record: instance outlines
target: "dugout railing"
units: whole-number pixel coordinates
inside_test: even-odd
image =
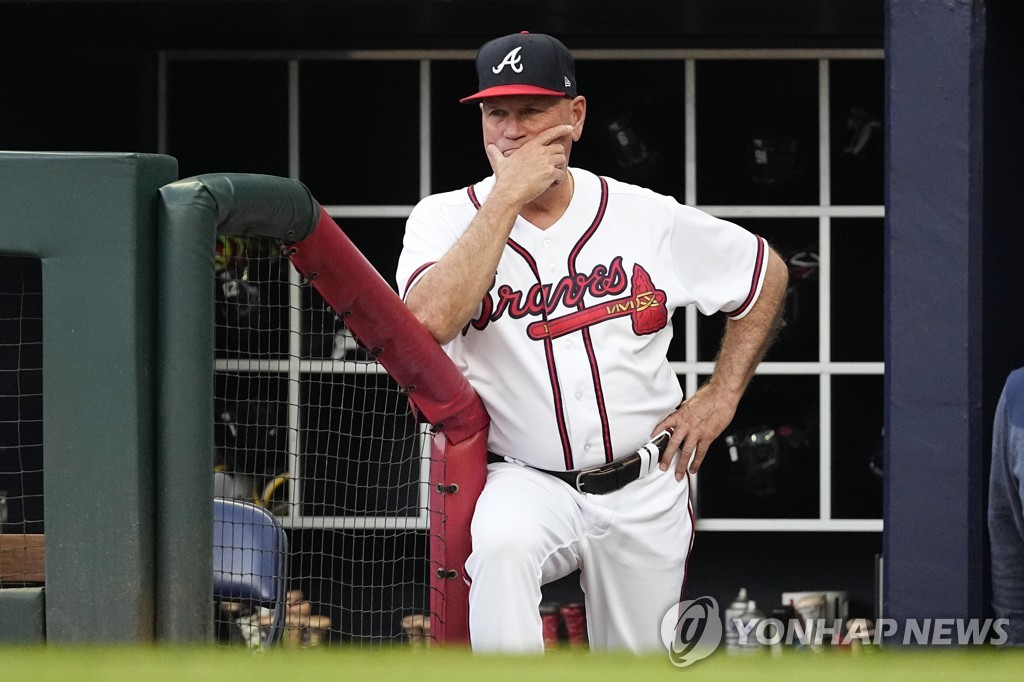
[[[211,640],[211,566],[214,337],[211,288],[216,234],[260,236],[281,240],[290,258],[407,395],[410,406],[432,432],[428,511],[431,637],[441,642],[468,642],[468,586],[461,571],[469,550],[469,519],[485,475],[487,415],[475,393],[422,326],[300,183],[279,177],[223,174],[176,180],[177,161],[163,155],[0,153],[0,253],[38,258],[42,262],[43,316],[43,443],[45,447],[45,586],[0,590],[0,640],[64,642],[198,642]]]
[[[468,588],[462,569],[470,549],[469,520],[486,473],[486,435],[489,419],[477,395],[424,327],[415,319],[396,294],[300,182],[277,177],[248,174],[210,174],[178,181],[161,189],[162,207],[161,221],[165,230],[208,230],[211,225],[219,235],[272,238],[283,243],[283,253],[320,294],[368,353],[382,366],[405,394],[420,420],[430,425],[433,434],[429,475],[429,562],[431,637],[440,642],[468,642]]]

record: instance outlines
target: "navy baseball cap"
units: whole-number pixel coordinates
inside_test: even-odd
[[[484,44],[477,53],[476,64],[480,91],[459,101],[466,102],[490,97],[516,95],[538,95],[542,96],[575,97],[577,93],[573,57],[569,50],[558,40],[548,35],[524,31],[494,39]]]

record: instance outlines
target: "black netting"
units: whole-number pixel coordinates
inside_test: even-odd
[[[287,585],[289,598],[284,638],[286,644],[368,643],[383,644],[408,642],[429,610],[427,505],[425,440],[402,391],[345,328],[316,291],[292,272],[276,245],[268,241],[222,237],[218,241],[216,305],[215,439],[216,443],[215,494],[254,502],[272,511],[286,528],[289,544]],[[259,607],[222,601],[217,608],[217,629],[221,640],[258,643]],[[264,609],[263,636],[271,615]]]
[[[35,258],[0,255],[0,585],[13,586],[40,582],[42,578],[32,557],[38,550],[40,539],[33,537],[43,533],[43,490],[42,299],[41,262]]]

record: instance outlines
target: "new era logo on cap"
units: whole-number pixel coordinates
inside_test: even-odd
[[[568,97],[575,97],[577,93],[573,57],[567,48],[558,40],[548,35],[523,32],[495,39],[483,45],[477,53],[476,64],[480,91],[459,101],[464,102],[497,96],[520,95],[534,95]]]

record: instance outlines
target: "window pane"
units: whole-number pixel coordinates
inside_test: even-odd
[[[318,516],[371,515],[396,516],[417,516],[419,507],[418,488],[420,465],[416,424],[410,412],[405,395],[387,374],[312,374],[302,381],[300,401],[302,406],[301,445],[302,514]]]
[[[401,218],[375,219],[364,219],[344,218],[337,221],[340,227],[369,262],[392,288],[396,288],[395,278],[399,256],[402,248],[405,226],[405,220]]]
[[[685,330],[686,330],[685,313],[686,308],[681,308],[676,310],[672,317],[673,331],[673,337],[667,352],[667,358],[671,361],[686,361]]]
[[[275,479],[286,474],[289,468],[287,419],[288,411],[287,375],[274,372],[240,372],[216,372],[214,384],[214,414],[215,454],[214,495],[250,500],[262,499],[267,488],[273,491],[268,497],[268,505],[277,514],[287,513],[288,485],[272,486]]]
[[[458,100],[475,92],[477,83],[476,72],[472,61],[435,61],[431,63],[431,184],[433,193],[463,188],[490,175],[491,171],[482,143],[481,116],[478,106],[470,103],[460,104]]]
[[[882,219],[833,219],[831,225],[832,271],[831,275],[832,341],[832,359],[836,361],[883,361],[884,270],[884,235]]]
[[[880,205],[884,203],[883,192],[884,147],[883,138],[884,100],[884,63],[880,60],[850,60],[830,62],[831,200],[833,204],[865,204]]]
[[[366,205],[415,204],[419,197],[420,126],[419,67],[417,61],[332,61],[301,63],[300,71],[300,177],[321,204]]]
[[[178,160],[180,177],[213,172],[242,172],[288,176],[288,107],[287,66],[285,62],[261,61],[171,61],[168,66],[168,153]]]
[[[700,469],[698,503],[699,517],[706,518],[819,518],[819,453],[818,376],[800,376],[756,375],[741,402],[732,423],[712,445]]]
[[[289,321],[288,265],[275,241],[266,239],[220,236],[217,240],[217,254],[215,260],[215,348],[217,358],[254,358],[283,357],[289,351],[287,338]]]
[[[320,294],[311,287],[305,285],[302,289],[302,356],[317,359],[336,358],[365,359],[366,355],[345,328],[343,323],[326,304]],[[403,239],[405,223],[404,219],[361,219],[345,218],[337,221],[343,231],[392,289],[395,289],[395,273]]]
[[[819,328],[818,223],[817,219],[781,219],[741,218],[733,221],[768,240],[789,265],[790,279],[786,302],[785,318],[786,324],[766,357],[766,361],[816,361],[818,357]],[[710,317],[698,316],[698,356],[701,361],[713,360],[718,352],[725,321],[724,315],[718,314]]]
[[[571,164],[628,183],[640,185],[683,201],[685,197],[685,66],[683,61],[595,60],[578,60],[576,64],[580,93],[587,98],[587,111],[583,137],[573,146]]]
[[[882,431],[884,411],[883,376],[837,376],[832,379],[833,440],[832,445],[832,513],[834,518],[882,518]]]
[[[697,199],[699,204],[718,205],[747,204],[817,204],[819,200],[818,157],[818,110],[817,61],[736,60],[722,61],[698,61],[696,68]]]

